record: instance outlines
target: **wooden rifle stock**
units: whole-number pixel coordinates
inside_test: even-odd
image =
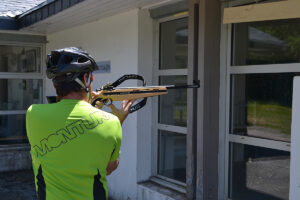
[[[110,90],[108,90],[102,89],[96,91],[100,94],[95,96],[91,99],[90,103],[93,105],[97,102],[95,101],[100,101],[105,104],[109,102],[116,101],[120,101],[127,100],[138,99],[155,96],[167,94],[168,93],[167,88],[163,86],[159,86],[155,87],[151,87],[126,87],[114,88]]]
[[[128,74],[130,75],[125,75],[120,78],[112,84],[108,84],[99,89],[96,90],[96,95],[92,96],[89,102],[94,106],[96,105],[98,101],[106,105],[110,104],[114,101],[119,101],[137,99],[144,99],[131,107],[130,112],[131,113],[138,110],[144,106],[145,106],[148,97],[163,95],[168,94],[168,89],[172,89],[199,88],[200,86],[199,81],[194,81],[194,85],[177,85],[155,86],[145,86],[146,84],[142,76],[133,74]],[[130,79],[135,79],[140,80],[144,83],[142,87],[116,87],[126,80]],[[49,103],[56,102],[58,99],[54,97],[47,97]]]

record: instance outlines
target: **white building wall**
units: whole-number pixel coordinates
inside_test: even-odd
[[[48,42],[46,48],[47,53],[54,49],[72,46],[81,47],[90,53],[94,57],[96,61],[111,61],[111,73],[96,74],[94,77],[93,89],[99,88],[107,82],[112,82],[124,74],[134,73],[138,73],[138,10],[133,10],[121,14],[109,17],[104,19],[63,31],[47,35]],[[109,195],[118,200],[123,200],[136,199],[137,193],[137,114],[135,113],[130,115],[123,125],[123,140],[121,149],[122,153],[120,159],[120,164],[118,168],[113,174],[108,177],[108,183]],[[51,82],[47,80],[46,89],[46,95],[56,95]]]
[[[156,97],[148,98],[146,106],[142,109],[137,112],[138,119],[138,123],[137,148],[137,182],[148,180],[151,175],[151,165],[152,161],[151,159],[152,153],[151,148],[153,147],[151,143],[152,137],[152,129],[151,131],[152,123],[152,102]],[[139,22],[138,20],[139,27],[138,66],[138,74],[142,75],[146,81],[148,85],[152,85],[153,63],[153,40],[154,36],[153,23],[152,17],[151,19],[147,10],[140,10],[139,13]]]

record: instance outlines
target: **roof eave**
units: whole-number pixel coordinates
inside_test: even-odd
[[[81,2],[85,0],[49,0],[44,3],[41,4],[27,12],[21,15],[17,18],[18,22],[18,25],[19,29],[24,28],[43,20],[52,16]]]
[[[16,19],[11,17],[0,17],[0,30],[19,30],[18,23]]]
[[[29,26],[43,20],[73,6],[85,0],[48,0],[31,9],[22,14],[15,17],[0,17],[0,30],[18,30]]]

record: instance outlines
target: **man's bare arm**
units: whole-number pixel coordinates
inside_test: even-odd
[[[121,124],[123,124],[124,121],[127,117],[129,113],[131,105],[133,104],[135,100],[130,100],[126,101],[123,101],[122,104],[122,108],[120,109],[116,108],[114,104],[111,104],[107,106],[110,107],[112,111],[112,115],[113,114],[119,118]]]
[[[106,167],[107,172],[106,176],[107,174],[107,176],[111,174],[114,170],[116,170],[119,164],[119,159],[117,159],[117,160],[113,162],[109,162],[107,168]]]

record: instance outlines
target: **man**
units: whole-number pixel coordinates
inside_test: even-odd
[[[118,109],[111,105],[112,115],[90,105],[88,102],[90,96],[95,94],[91,92],[91,86],[93,78],[92,71],[99,69],[93,58],[83,51],[77,48],[71,47],[52,51],[47,60],[47,77],[52,80],[58,96],[60,100],[58,103],[33,105],[28,109],[26,117],[26,125],[28,138],[31,146],[31,153],[35,178],[37,197],[41,200],[45,199],[50,200],[67,200],[71,199],[86,200],[90,200],[94,199],[101,200],[107,199],[107,187],[106,176],[112,173],[117,167],[119,163],[119,158],[122,135],[122,131],[120,123],[124,121],[128,114],[133,101],[123,102],[123,109]]]

